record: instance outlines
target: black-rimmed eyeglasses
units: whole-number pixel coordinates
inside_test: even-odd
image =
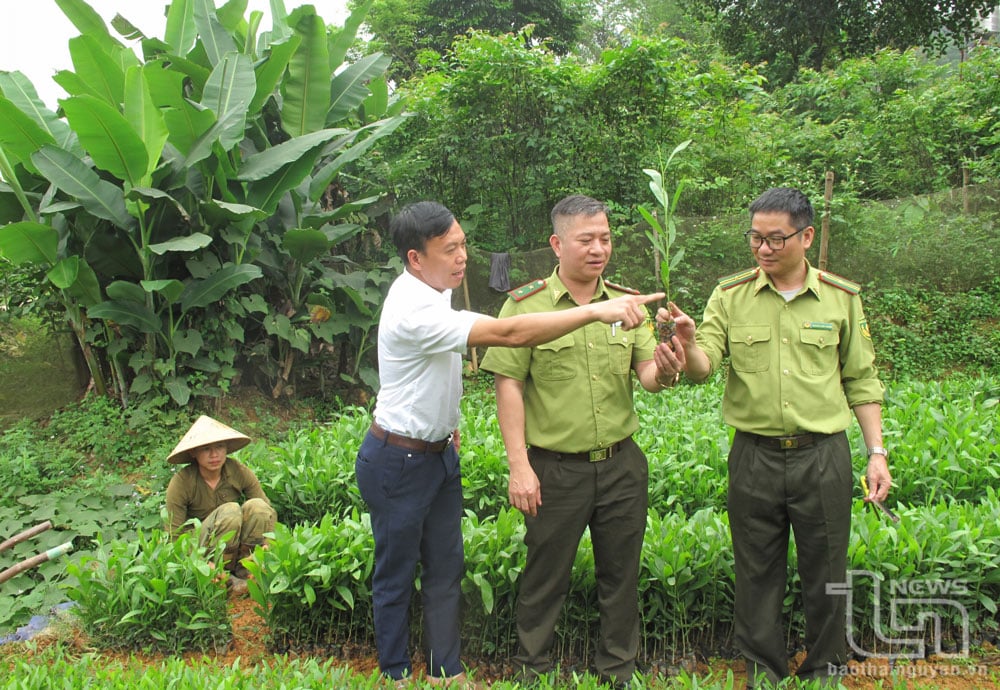
[[[788,235],[773,235],[765,236],[753,230],[747,230],[744,234],[748,241],[751,248],[756,249],[766,242],[769,248],[774,251],[778,251],[784,248],[786,240],[791,238],[803,232],[807,228],[802,228]]]

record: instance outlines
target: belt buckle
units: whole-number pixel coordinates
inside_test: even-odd
[[[787,436],[783,437],[777,437],[780,449],[793,449],[798,448],[799,444],[798,438],[794,436]]]
[[[611,456],[610,448],[602,448],[604,449],[593,450],[589,452],[589,462],[593,463],[603,461],[607,459]]]

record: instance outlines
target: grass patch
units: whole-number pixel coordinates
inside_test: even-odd
[[[0,321],[0,429],[5,429],[21,420],[43,418],[78,399],[81,389],[74,361],[73,344],[69,333],[55,332],[40,320],[26,318]]]

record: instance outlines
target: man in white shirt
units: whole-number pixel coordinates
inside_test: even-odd
[[[390,223],[391,237],[406,268],[390,288],[380,317],[378,348],[381,387],[377,397],[372,425],[359,450],[355,468],[360,492],[369,508],[376,549],[373,582],[374,625],[381,672],[391,679],[403,679],[413,674],[408,648],[410,595],[417,566],[420,562],[427,678],[431,685],[466,683],[460,658],[460,628],[459,611],[464,560],[461,530],[462,500],[458,426],[460,413],[462,353],[473,346],[523,347],[548,342],[593,321],[620,324],[624,330],[641,326],[648,316],[643,305],[663,298],[663,294],[628,295],[555,313],[529,314],[503,319],[451,309],[451,291],[463,281],[467,256],[465,234],[451,212],[441,204],[424,200],[405,207]]]

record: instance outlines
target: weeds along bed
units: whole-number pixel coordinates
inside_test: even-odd
[[[998,455],[997,417],[1000,382],[996,377],[954,378],[939,383],[893,382],[887,391],[885,426],[895,484],[891,504],[902,519],[896,525],[862,504],[857,488],[849,563],[856,576],[851,589],[852,633],[865,645],[885,634],[885,600],[874,592],[875,585],[895,598],[933,593],[956,603],[937,612],[948,637],[957,645],[966,622],[973,640],[997,635],[997,603],[1000,599],[1000,499],[995,489]],[[251,594],[264,613],[277,651],[322,648],[345,641],[372,641],[370,584],[373,550],[368,517],[356,492],[353,469],[356,450],[370,420],[367,411],[356,407],[328,424],[292,433],[276,445],[254,444],[240,454],[260,475],[281,519],[269,550],[258,551]],[[732,552],[724,504],[729,434],[720,417],[721,382],[682,387],[666,395],[636,394],[642,429],[636,436],[649,455],[651,504],[643,553],[640,593],[643,616],[643,655],[649,662],[695,651],[727,653],[731,635],[733,594]],[[506,466],[492,395],[476,386],[463,403],[463,477],[467,510],[463,526],[467,567],[463,581],[465,649],[472,655],[506,657],[513,651],[517,583],[524,560],[522,515],[507,506]],[[99,558],[72,570],[78,582],[69,592],[80,602],[81,619],[108,643],[200,648],[226,617],[209,606],[207,620],[191,618],[198,599],[184,600],[178,592],[198,591],[217,574],[200,565],[194,582],[182,583],[166,562],[178,560],[191,567],[206,555],[177,553],[155,532],[139,547],[108,546]],[[598,625],[592,551],[586,535],[574,565],[570,589],[557,635],[557,653],[587,660]],[[790,550],[786,614],[792,622],[792,647],[802,639],[803,629],[794,546]],[[865,467],[859,430],[851,427],[857,474]],[[414,605],[413,628],[419,640],[419,607]]]

